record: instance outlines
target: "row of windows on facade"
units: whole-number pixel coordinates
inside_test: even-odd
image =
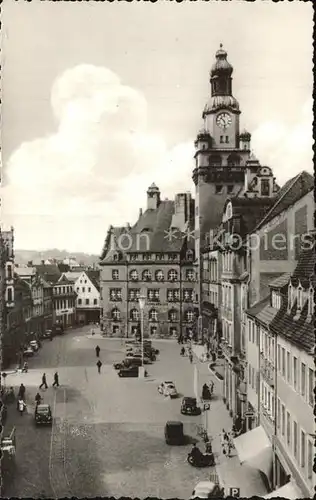
[[[168,281],[178,281],[178,270],[169,270],[167,276]],[[148,270],[144,270],[141,275],[142,281],[152,281],[152,273]],[[130,271],[129,275],[130,281],[139,281],[139,275],[138,271],[134,269]],[[163,282],[165,278],[163,270],[157,270],[154,275],[156,281]],[[195,281],[195,274],[194,270],[186,270],[186,280],[191,281]],[[119,270],[115,269],[112,272],[112,280],[119,280]]]
[[[277,427],[280,431],[284,443],[296,460],[298,464],[302,469],[305,476],[310,480],[312,479],[312,463],[313,449],[312,440],[306,438],[306,432],[301,428],[301,443],[300,448],[301,452],[299,456],[299,428],[298,424],[287,409],[279,397],[277,399],[277,414],[276,418],[277,422]],[[273,390],[267,383],[261,380],[261,389],[260,396],[262,412],[273,422],[275,421],[275,398]],[[248,383],[257,394],[259,389],[259,374],[249,363],[248,370]],[[313,386],[311,382],[310,387],[310,404],[313,405]],[[286,432],[286,443],[285,440],[285,430]],[[293,424],[293,429],[291,426],[291,421]],[[305,469],[307,462],[307,471]],[[307,440],[307,449],[306,447]]]
[[[167,260],[171,262],[173,261],[177,261],[179,258],[179,254],[175,253],[163,254],[156,254],[152,253],[143,254],[135,253],[131,253],[129,254],[128,255],[128,260],[131,261],[163,261]],[[193,258],[193,253],[190,249],[186,253],[186,259],[188,260],[192,260]],[[115,252],[113,256],[114,261],[115,260],[119,260],[119,253]]]
[[[54,295],[63,294],[72,293],[73,291],[73,290],[72,286],[55,286],[53,290]]]
[[[180,301],[180,289],[167,289],[166,292],[167,301],[172,302],[176,302]],[[160,289],[147,289],[147,299],[150,301],[160,302]],[[111,301],[122,301],[122,290],[118,288],[109,290],[109,297]],[[194,301],[194,290],[190,289],[183,289],[182,292],[183,301],[192,302]],[[141,293],[140,289],[130,289],[128,292],[128,301],[138,301]]]
[[[140,321],[140,311],[136,309],[131,309],[129,316],[130,320],[135,321]],[[194,311],[189,310],[184,312],[184,317],[185,321],[189,322],[193,322],[195,318],[195,315]],[[179,320],[179,313],[175,310],[170,310],[168,313],[168,320],[174,322]],[[121,312],[118,308],[114,308],[111,312],[111,318],[115,321],[119,321],[121,318]],[[157,310],[151,309],[148,314],[149,321],[158,321],[159,314]]]
[[[75,302],[74,299],[57,299],[54,304],[56,310],[57,309],[66,309],[71,308],[75,306]]]
[[[277,368],[279,375],[281,375],[288,386],[293,388],[298,393],[312,406],[314,403],[313,391],[314,385],[314,370],[307,367],[305,363],[300,360],[288,350],[278,343],[277,346]],[[261,329],[260,331],[255,325],[253,321],[249,321],[249,342],[250,342],[259,346],[259,334],[260,336],[260,354],[262,360],[267,360],[267,361],[272,373],[275,365],[275,339],[265,331]],[[305,390],[307,386],[309,390]]]
[[[232,305],[233,291],[234,290],[233,286],[226,284],[222,284],[222,305],[223,309],[226,309],[230,310]]]
[[[178,332],[178,328],[174,326],[170,326],[169,329],[169,335],[172,336],[177,336]],[[150,325],[149,332],[150,330],[150,335],[152,335],[153,336],[157,334],[158,327],[154,325]],[[113,323],[112,328],[112,332],[114,335],[120,333],[120,326]],[[137,334],[138,332],[138,327],[132,325],[130,331],[131,335],[133,336]]]
[[[77,300],[77,304],[80,305],[84,305],[82,304],[89,305],[90,305],[90,299],[88,298],[84,299],[78,298]],[[98,305],[98,299],[96,298],[94,298],[92,302],[91,300],[91,304],[96,305]]]
[[[85,293],[86,289],[85,287],[82,287],[81,289],[82,293]],[[80,287],[76,287],[76,292],[79,293],[80,293]],[[89,294],[91,291],[91,287],[87,287],[87,291]]]

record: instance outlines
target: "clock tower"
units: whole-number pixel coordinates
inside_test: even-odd
[[[195,224],[196,234],[201,235],[196,240],[196,254],[199,254],[200,239],[204,239],[205,235],[219,224],[225,202],[228,196],[236,196],[244,186],[245,180],[246,163],[250,155],[250,146],[251,134],[246,131],[240,132],[240,117],[241,113],[237,99],[233,96],[232,83],[233,66],[227,61],[227,53],[221,44],[215,55],[215,61],[210,72],[211,95],[204,108],[202,116],[204,124],[203,128],[198,134],[195,143],[196,152],[195,157],[196,164],[193,173],[193,180],[196,186],[195,201]]]

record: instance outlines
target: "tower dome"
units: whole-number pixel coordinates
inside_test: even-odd
[[[220,45],[220,49],[215,53],[216,60],[211,69],[210,74],[211,78],[218,76],[231,76],[233,72],[233,68],[229,62],[227,60],[227,52],[223,49],[223,45],[221,43]]]

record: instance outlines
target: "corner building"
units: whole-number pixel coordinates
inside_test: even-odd
[[[190,193],[177,194],[174,201],[170,200],[161,201],[159,188],[154,183],[147,190],[147,207],[143,214],[140,208],[139,218],[133,226],[109,227],[100,261],[101,273],[101,305],[100,324],[104,334],[127,337],[133,337],[139,330],[141,317],[138,300],[142,293],[146,299],[144,311],[144,337],[177,337],[181,334],[190,334],[194,327],[197,315],[195,288],[196,276],[194,266],[194,211]]]

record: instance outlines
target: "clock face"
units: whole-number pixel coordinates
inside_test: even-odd
[[[232,123],[232,119],[230,115],[227,113],[220,113],[217,117],[216,122],[218,126],[224,129],[228,128],[231,124]]]

